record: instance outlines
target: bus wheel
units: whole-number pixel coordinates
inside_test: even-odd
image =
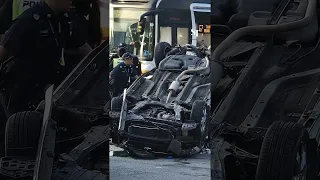
[[[158,66],[162,60],[166,57],[166,53],[168,53],[171,49],[171,45],[169,43],[165,42],[161,42],[157,44],[154,51],[154,56],[156,67],[158,67]]]

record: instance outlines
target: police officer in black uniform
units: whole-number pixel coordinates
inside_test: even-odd
[[[141,74],[141,65],[139,60],[137,56],[131,54],[133,61],[133,65],[135,68],[138,76],[142,75]],[[125,47],[121,46],[120,46],[117,51],[118,56],[121,57],[126,53],[127,53],[127,51]]]
[[[16,19],[6,33],[4,38],[0,44],[0,62],[2,63],[10,57],[11,61],[7,64],[6,74],[1,88],[6,90],[1,93],[3,105],[8,116],[15,112],[27,110],[37,105],[43,98],[45,87],[50,84],[59,84],[61,80],[59,77],[59,69],[65,65],[64,58],[64,49],[77,48],[78,52],[84,55],[91,51],[90,47],[85,41],[78,37],[73,37],[72,21],[67,13],[66,13],[71,5],[71,0],[45,0],[42,2],[27,10]]]
[[[121,94],[125,88],[129,87],[133,81],[137,78],[138,78],[138,73],[137,75],[136,69],[133,64],[133,58],[131,54],[130,53],[126,53],[122,55],[123,62],[120,63],[111,71],[110,76],[110,80],[112,87],[113,92],[112,95],[113,97],[117,96]]]

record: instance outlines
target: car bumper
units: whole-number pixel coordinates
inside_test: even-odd
[[[118,132],[120,142],[126,142],[125,144],[129,147],[140,150],[148,151],[156,153],[167,154],[171,154],[170,147],[171,142],[179,142],[180,149],[186,149],[197,146],[200,141],[193,138],[195,137],[185,136],[181,136],[181,123],[168,124],[162,123],[149,123],[145,121],[134,121],[126,120],[125,123],[124,129]]]

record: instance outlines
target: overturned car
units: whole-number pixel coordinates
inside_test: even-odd
[[[317,0],[303,0],[291,1],[287,0],[265,1],[256,1],[240,0],[231,5],[225,5],[220,1],[214,1],[212,6],[218,8],[213,12],[218,12],[225,6],[231,6],[236,8],[236,13],[227,18],[221,13],[212,14],[217,23],[212,25],[216,30],[213,39],[215,45],[211,63],[212,85],[212,97],[214,105],[210,128],[210,141],[212,158],[211,162],[212,168],[211,178],[217,180],[249,179],[266,180],[319,179],[319,129],[319,89],[320,85],[319,52],[319,6]]]
[[[38,107],[32,111],[20,112],[12,115],[7,121],[4,137],[5,141],[5,152],[3,156],[0,160],[0,179],[9,180],[19,179],[27,180],[31,179],[36,180],[67,180],[71,179],[86,180],[104,180],[108,179],[109,162],[109,121],[106,113],[103,108],[109,99],[108,88],[108,41],[105,41],[82,60],[61,84],[55,87],[53,85],[48,88],[45,95],[45,101],[41,102]]]
[[[121,96],[113,98],[111,102],[111,109],[109,115],[112,120],[112,135],[113,141],[122,145],[128,150],[137,155],[140,151],[149,152],[153,154],[168,154],[173,153],[177,155],[187,155],[199,152],[203,146],[206,139],[209,119],[210,101],[210,84],[209,80],[210,74],[209,57],[206,49],[200,49],[190,45],[183,46],[172,49],[168,54],[173,54],[167,56],[162,60],[157,68],[145,74],[136,80]]]

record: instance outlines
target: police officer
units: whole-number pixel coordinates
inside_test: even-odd
[[[135,68],[138,76],[142,75],[141,74],[141,65],[139,60],[137,56],[131,54],[133,61],[133,65]],[[120,45],[117,51],[118,57],[122,57],[127,51],[125,47],[121,46]],[[114,61],[114,67],[119,63],[116,61]]]
[[[129,87],[132,82],[138,77],[136,70],[136,68],[134,68],[133,62],[133,58],[131,54],[130,53],[126,53],[122,55],[123,62],[120,63],[111,71],[110,76],[110,84],[112,85],[113,93],[112,92],[113,97],[117,96],[121,94],[125,88]]]
[[[88,40],[88,44],[93,48],[95,48],[101,44],[102,39],[101,22],[100,5],[99,0],[74,0],[73,3],[76,8],[74,9],[76,14],[80,16],[85,16],[85,20],[84,18],[79,19],[80,23],[86,27],[82,28],[86,31],[86,35]]]
[[[16,19],[6,33],[4,38],[0,44],[0,62],[4,62],[9,57],[13,57],[11,62],[7,70],[8,72],[3,86],[5,90],[2,94],[3,102],[8,116],[18,111],[29,110],[32,105],[36,106],[43,98],[45,87],[49,84],[58,84],[59,76],[59,69],[65,65],[64,58],[64,48],[78,48],[78,52],[84,55],[91,51],[90,46],[79,38],[72,38],[72,31],[70,28],[70,22],[66,13],[71,5],[71,0],[45,0],[40,3],[27,10]]]

